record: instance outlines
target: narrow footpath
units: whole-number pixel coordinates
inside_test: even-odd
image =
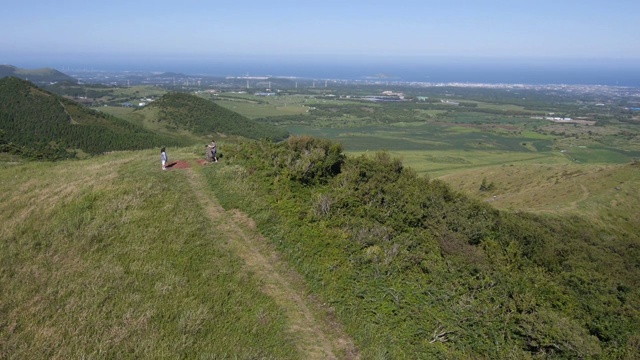
[[[202,207],[215,226],[217,236],[226,239],[226,246],[244,260],[246,270],[252,272],[263,284],[263,291],[273,299],[285,311],[289,325],[289,330],[297,341],[299,349],[304,359],[360,359],[352,340],[343,332],[341,324],[334,320],[329,312],[308,296],[302,277],[280,260],[275,250],[259,233],[253,220],[238,210],[227,211],[222,208],[213,194],[207,190],[206,180],[199,171],[189,168],[186,173],[191,186]]]

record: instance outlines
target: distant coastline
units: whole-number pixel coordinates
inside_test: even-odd
[[[420,62],[366,61],[359,63],[352,60],[341,63],[337,60],[325,61],[315,60],[301,61],[267,59],[263,60],[253,58],[235,61],[225,60],[160,60],[136,61],[77,61],[73,63],[58,59],[48,63],[40,59],[38,63],[14,64],[23,67],[52,67],[63,72],[71,70],[76,71],[83,70],[173,72],[189,75],[216,76],[261,76],[314,79],[399,81],[403,82],[448,83],[515,84],[540,85],[550,84],[640,87],[640,65],[629,61],[600,61],[582,62],[578,61],[546,62],[511,62],[502,60],[492,61],[486,59],[476,62],[471,60],[459,61]]]

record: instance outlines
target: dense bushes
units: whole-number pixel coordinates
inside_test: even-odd
[[[640,355],[637,345],[640,328],[639,274],[632,255],[621,257],[601,242],[604,230],[595,228],[578,218],[560,219],[500,211],[457,192],[441,181],[420,177],[387,154],[344,158],[336,152],[340,147],[321,140],[303,137],[279,144],[256,142],[242,144],[228,150],[226,159],[231,166],[219,169],[211,178],[226,206],[239,206],[252,213],[262,229],[305,277],[314,291],[333,308],[357,341],[365,358],[379,357],[396,358],[628,358]],[[628,244],[638,246],[638,238],[630,234]]]
[[[304,184],[310,184],[323,183],[339,173],[344,159],[342,145],[327,140],[310,137],[290,137],[287,141],[276,144],[272,144],[264,141],[246,142],[235,150],[234,156],[236,160],[243,161],[251,170],[259,170],[268,176],[280,176]]]

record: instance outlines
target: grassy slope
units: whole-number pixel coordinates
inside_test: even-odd
[[[213,218],[206,214],[213,204],[202,200],[208,191],[194,191],[194,182],[185,171],[160,172],[155,151],[117,153],[85,161],[41,164],[9,165],[0,171],[0,219],[5,225],[0,232],[0,287],[6,296],[0,297],[0,355],[25,358],[97,356],[116,357],[176,357],[193,354],[234,357],[299,358],[300,339],[285,331],[286,323],[297,300],[286,299],[274,278],[267,280],[261,275],[266,269],[252,266],[248,274],[241,264],[252,261],[230,248],[244,247],[242,242],[228,247],[218,242],[226,233],[218,222],[237,215],[230,213]],[[637,167],[602,167],[593,174],[569,166],[558,174],[561,183],[570,189],[574,178],[597,184],[597,174],[617,182],[625,195],[637,185]],[[200,148],[168,150],[173,159],[193,159]],[[378,339],[370,328],[363,344],[369,355],[375,354]],[[543,172],[538,169],[524,175],[526,168],[506,167],[521,177]],[[625,206],[633,206],[635,200],[617,197],[616,201]],[[203,169],[206,176],[214,176],[218,170],[235,168]],[[301,351],[318,353],[311,345]],[[591,204],[576,202],[587,210]]]
[[[0,65],[0,76],[15,76],[24,79],[30,79],[31,81],[42,82],[69,81],[75,81],[74,78],[51,68],[27,69],[14,67],[9,65]]]
[[[619,165],[531,164],[515,164],[486,167],[447,175],[440,177],[456,188],[491,203],[498,208],[553,214],[570,214],[583,216],[603,227],[618,227],[630,232],[632,224],[640,224],[640,214],[637,210],[637,206],[640,202],[640,194],[637,190],[640,186],[640,165],[636,162]],[[483,179],[495,185],[495,189],[488,191],[479,191]]]
[[[177,358],[187,355],[216,356],[232,358],[299,358],[291,335],[285,331],[285,316],[272,299],[260,291],[260,284],[254,276],[242,270],[242,260],[221,244],[211,220],[207,218],[183,171],[161,172],[157,151],[117,153],[84,161],[8,165],[0,168],[0,250],[0,358],[72,358],[91,357],[114,358]],[[192,152],[168,149],[173,159],[194,157]]]

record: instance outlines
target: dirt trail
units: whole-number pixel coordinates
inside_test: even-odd
[[[331,314],[308,297],[301,276],[293,271],[279,258],[274,250],[257,231],[254,221],[238,210],[227,211],[222,208],[213,194],[206,191],[206,183],[200,172],[187,168],[187,177],[199,201],[216,227],[216,234],[221,235],[227,240],[227,246],[244,260],[247,270],[251,271],[263,284],[263,291],[274,299],[285,312],[288,319],[289,329],[298,341],[298,347],[305,359],[359,359],[358,353],[351,339],[343,332],[339,323],[331,320]]]

